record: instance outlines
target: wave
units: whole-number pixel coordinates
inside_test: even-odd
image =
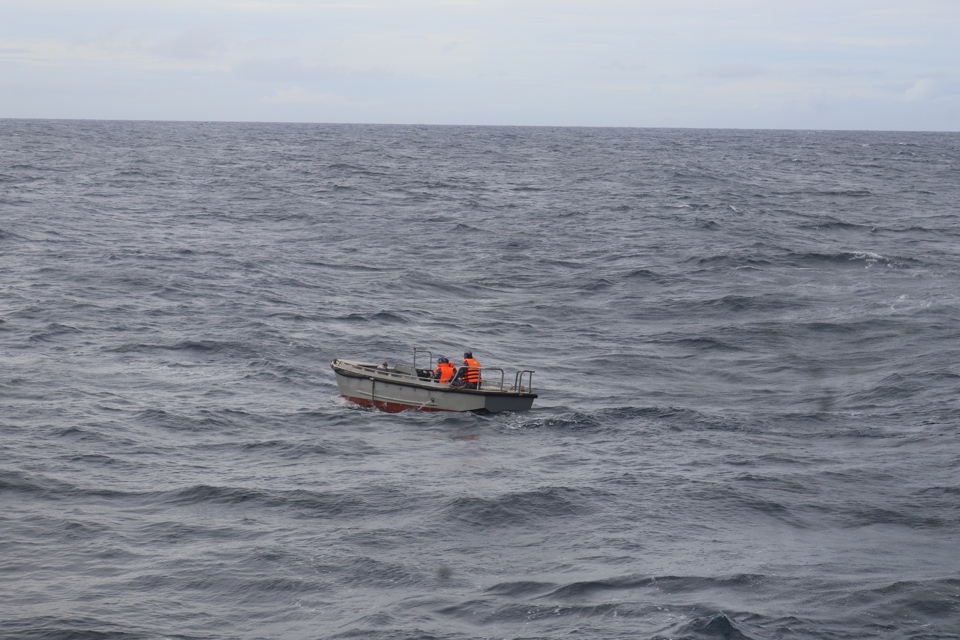
[[[0,490],[7,492],[44,494],[51,490],[55,491],[60,488],[70,486],[63,483],[58,483],[43,478],[39,478],[23,472],[0,469]]]
[[[329,442],[319,443],[272,439],[263,441],[227,443],[205,447],[211,450],[244,457],[265,455],[287,460],[314,459],[333,456],[343,459],[363,459],[368,456],[380,453],[375,447],[351,441],[340,443]],[[325,414],[317,413],[317,417],[325,417],[324,423],[330,426],[340,424],[349,425],[350,421],[344,417],[339,420],[331,419]]]
[[[168,344],[156,343],[129,343],[105,348],[104,351],[108,352],[125,354],[130,353],[152,353],[161,352],[182,353],[188,355],[199,355],[204,356],[226,354],[258,361],[260,353],[253,343],[234,341],[206,339],[199,340],[183,340]]]
[[[875,228],[874,226],[847,222],[836,220],[823,220],[825,221],[814,222],[797,225],[798,229],[825,230],[860,231],[870,231]]]
[[[768,579],[764,575],[743,574],[728,577],[632,576],[576,582],[559,585],[550,582],[524,581],[498,583],[484,590],[484,595],[495,600],[485,602],[480,608],[476,600],[447,608],[440,612],[458,617],[466,611],[480,613],[485,623],[524,622],[545,619],[561,620],[566,617],[586,618],[601,617],[613,624],[618,617],[623,622],[618,626],[634,629],[628,637],[642,637],[633,621],[640,621],[655,634],[654,638],[676,638],[703,640],[714,638],[750,639],[747,628],[769,620],[756,614],[740,614],[747,621],[741,622],[730,616],[706,605],[679,603],[688,596],[736,592],[751,593],[763,588]],[[522,599],[521,603],[499,603],[503,599]]]
[[[683,577],[619,579],[581,583],[583,590],[555,599],[536,593],[550,583],[526,582],[500,583],[483,591],[484,596],[438,607],[435,599],[409,599],[406,603],[427,615],[454,619],[475,626],[496,626],[506,632],[514,625],[528,634],[532,626],[539,638],[567,635],[574,622],[578,631],[591,637],[690,640],[747,640],[772,637],[835,638],[885,636],[891,631],[904,638],[952,638],[951,624],[956,618],[955,599],[960,580],[901,581],[870,589],[851,591],[846,584],[820,581],[806,586],[783,584],[786,588],[801,589],[790,606],[798,612],[789,616],[732,609],[721,610],[711,602],[739,592],[738,600],[756,601],[758,589],[767,594],[774,581],[765,576],[736,576],[730,579]],[[392,638],[411,635],[397,627],[402,623],[391,616],[362,616],[336,637]],[[843,620],[826,620],[807,603],[815,598],[818,604],[827,602],[844,608]],[[386,572],[394,584],[417,579],[397,567],[378,563],[369,568]],[[689,603],[692,598],[702,599],[702,603]],[[806,592],[810,588],[818,590],[814,596]],[[614,589],[609,595],[602,590]]]
[[[699,617],[675,627],[671,632],[671,636],[680,640],[708,640],[712,639],[733,640],[751,640],[750,636],[746,635],[729,617],[721,612],[711,616]]]
[[[845,251],[834,253],[810,252],[788,252],[784,256],[766,255],[753,255],[749,256],[726,254],[718,254],[710,256],[694,256],[684,260],[689,263],[694,263],[701,267],[770,268],[782,265],[789,265],[801,267],[821,267],[825,265],[831,265],[847,267],[868,268],[878,264],[893,269],[907,269],[924,264],[920,259],[903,256],[886,256],[870,251]]]
[[[593,503],[603,496],[604,492],[594,489],[577,489],[566,487],[542,487],[533,491],[515,492],[504,494],[493,498],[475,497],[459,497],[450,502],[444,510],[448,519],[483,529],[502,526],[512,526],[533,525],[549,519],[585,515],[593,511]]]
[[[648,281],[663,285],[669,284],[676,281],[676,277],[669,277],[649,269],[642,268],[632,270],[620,276],[627,280]]]
[[[122,169],[113,173],[114,177],[125,178],[135,177],[140,178],[151,178],[155,176],[139,169]]]
[[[11,231],[0,228],[0,242],[3,242],[15,240],[23,240],[23,237]]]
[[[416,497],[401,488],[378,487],[352,492],[326,492],[296,489],[284,490],[199,484],[180,488],[164,490],[121,489],[95,485],[84,486],[50,477],[16,471],[0,471],[0,490],[52,501],[75,501],[93,498],[104,498],[130,505],[148,504],[157,509],[173,506],[225,505],[242,507],[246,509],[280,510],[291,518],[376,518],[409,510]],[[74,462],[104,464],[103,457],[75,456]],[[128,467],[128,463],[122,461],[121,466]]]
[[[387,267],[380,267],[373,265],[362,264],[354,262],[343,263],[339,262],[329,262],[310,260],[302,263],[307,266],[315,267],[319,267],[335,271],[354,272],[354,271],[379,273],[380,272],[391,272],[395,269]]]
[[[372,175],[382,175],[369,169],[369,168],[347,163],[332,163],[326,166],[329,169],[349,171],[357,174]]]
[[[30,342],[49,342],[66,335],[74,335],[82,332],[78,329],[72,326],[56,323],[51,323],[46,326],[42,332],[34,333],[28,338]]]
[[[719,351],[744,351],[743,347],[711,337],[688,337],[684,335],[680,335],[668,333],[648,339],[651,344],[658,344],[675,346],[702,352]]]
[[[122,624],[115,622],[113,618],[100,618],[87,616],[67,617],[48,616],[20,617],[5,616],[3,622],[3,634],[10,638],[16,638],[22,640],[156,640],[155,632],[138,629],[139,625]]]
[[[602,426],[602,422],[596,417],[588,413],[574,411],[551,416],[523,415],[516,415],[509,418],[509,427],[515,429],[596,429]]]
[[[0,471],[0,490],[26,494],[36,499],[53,500],[71,500],[83,497],[95,497],[120,498],[135,495],[129,492],[101,487],[84,487],[68,482],[39,474],[34,474],[12,471]]]
[[[657,622],[657,612],[669,612],[654,638],[687,638],[699,640],[709,638],[777,637],[791,629],[805,637],[845,637],[847,630],[857,629],[861,632],[874,622],[912,620],[913,624],[896,626],[901,637],[926,637],[924,629],[945,629],[956,619],[955,599],[960,585],[960,579],[947,577],[928,580],[903,580],[865,589],[852,589],[850,584],[825,582],[816,588],[796,579],[754,574],[739,574],[727,576],[626,576],[561,584],[531,580],[498,583],[484,589],[484,595],[495,599],[478,608],[485,621],[524,621],[545,618],[551,611],[555,618],[570,615],[583,617],[610,616],[615,609],[625,625],[635,618]],[[800,592],[817,588],[819,602],[835,598],[844,602],[848,617],[841,628],[805,613],[789,616],[770,616],[757,613],[721,612],[705,604],[680,604],[693,598],[708,602],[717,598],[730,599],[731,595],[739,593],[754,599],[757,592],[789,591],[804,599]],[[468,610],[478,613],[477,600],[446,609],[443,614],[459,615]],[[522,604],[498,604],[499,599],[522,600]]]
[[[412,497],[407,492],[400,489],[385,487],[372,488],[365,491],[345,492],[324,492],[294,489],[290,490],[264,490],[251,488],[207,485],[195,485],[186,488],[147,494],[163,504],[193,505],[214,504],[243,506],[244,508],[279,509],[295,518],[349,518],[380,517],[404,512],[411,508]]]
[[[754,255],[746,256],[738,255],[717,254],[708,256],[692,256],[683,261],[689,263],[694,263],[702,267],[741,267],[745,266],[758,267],[767,267],[774,264],[773,259]]]
[[[610,288],[614,286],[614,282],[604,278],[600,278],[578,287],[582,291],[590,292],[595,291],[602,291]]]
[[[922,397],[932,390],[955,386],[960,379],[960,375],[951,371],[913,371],[909,372],[888,374],[875,384],[866,389],[850,393],[845,397],[845,401],[856,407],[876,406],[896,406],[903,402]]]
[[[846,252],[830,253],[811,252],[799,253],[791,252],[786,257],[788,262],[802,266],[818,266],[826,264],[851,267],[870,267],[876,264],[881,264],[891,268],[904,269],[921,264],[919,259],[900,256],[894,257],[889,257],[869,251],[844,251]]]
[[[778,312],[801,309],[809,307],[809,302],[802,300],[791,294],[785,293],[766,293],[752,296],[744,295],[728,295],[718,298],[698,300],[687,303],[691,308],[708,309],[713,312],[750,313],[761,311],[773,311]]]
[[[522,429],[581,430],[598,432],[608,430],[620,431],[635,428],[635,423],[640,421],[646,426],[664,425],[672,429],[698,429],[742,431],[745,425],[739,420],[710,414],[685,407],[660,406],[639,407],[635,406],[604,407],[591,411],[577,411],[564,407],[550,408],[551,415],[546,415],[548,410],[543,410],[529,414],[518,414],[510,417],[505,425],[509,429]]]
[[[379,311],[369,314],[352,313],[346,316],[340,317],[335,319],[350,322],[376,322],[396,324],[405,324],[409,322],[407,318],[402,314],[385,311]]]

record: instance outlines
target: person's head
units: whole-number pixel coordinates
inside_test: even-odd
[[[473,358],[473,356],[472,351],[467,350],[467,351],[464,352],[464,359]]]
[[[443,363],[447,363],[448,361],[448,359],[447,358],[443,356],[439,356],[438,359],[438,364]]]

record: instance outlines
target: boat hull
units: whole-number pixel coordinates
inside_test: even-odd
[[[362,406],[371,407],[390,412],[398,412],[408,410],[456,412],[483,412],[524,411],[530,409],[537,394],[486,389],[475,390],[458,389],[429,380],[424,380],[411,375],[360,363],[338,360],[334,360],[332,364],[340,393],[345,399]]]

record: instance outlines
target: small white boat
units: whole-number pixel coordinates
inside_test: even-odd
[[[348,400],[365,407],[374,407],[391,413],[407,410],[469,412],[525,411],[530,409],[537,394],[532,392],[532,370],[521,370],[516,372],[511,384],[505,382],[503,369],[481,367],[482,382],[479,389],[468,389],[440,383],[432,379],[433,359],[429,356],[429,368],[421,369],[416,366],[417,355],[430,353],[421,349],[414,349],[414,365],[397,363],[393,366],[336,359],[330,364],[335,373],[340,394]]]

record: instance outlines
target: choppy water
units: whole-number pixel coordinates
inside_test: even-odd
[[[2,121],[0,138],[0,636],[25,639],[297,638],[960,638],[960,134],[942,134]],[[352,408],[339,399],[328,361],[338,357],[406,362],[414,345],[456,358],[469,346],[485,366],[530,367],[541,396],[530,413],[503,415],[388,414]]]

